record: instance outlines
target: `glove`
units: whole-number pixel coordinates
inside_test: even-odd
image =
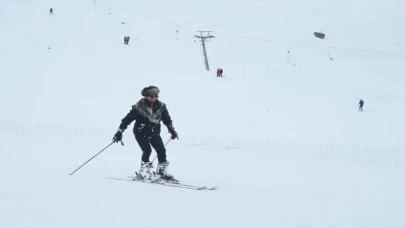
[[[179,139],[178,134],[175,130],[171,130],[170,132],[171,136],[172,141],[173,140],[177,138],[178,139]]]
[[[120,129],[118,129],[118,130],[114,136],[113,139],[114,142],[117,143],[122,140],[122,132],[124,132]]]

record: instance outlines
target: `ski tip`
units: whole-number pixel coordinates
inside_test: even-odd
[[[214,186],[215,187],[209,187],[203,186],[197,189],[198,190],[215,190],[218,189]]]
[[[207,187],[204,189],[209,190],[216,190],[218,188],[215,186],[213,187]]]

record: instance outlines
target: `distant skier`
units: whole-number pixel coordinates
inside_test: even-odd
[[[130,37],[128,35],[127,38],[126,44],[128,45],[129,43]]]
[[[53,10],[54,9],[50,8],[50,12],[49,15],[53,15]]]
[[[217,71],[217,77],[221,76],[220,75],[220,68],[218,68]]]
[[[222,67],[221,69],[220,67],[220,77],[222,77],[223,71]]]
[[[362,111],[363,111],[363,108],[364,102],[361,98],[360,100],[359,105],[359,110]]]
[[[154,86],[144,87],[141,94],[144,98],[140,99],[132,108],[128,114],[123,118],[118,130],[113,139],[116,143],[122,140],[122,134],[128,126],[134,121],[135,121],[133,132],[138,143],[143,153],[142,156],[141,166],[139,170],[139,175],[141,179],[152,179],[151,169],[153,168],[152,164],[149,160],[152,151],[151,146],[154,148],[157,153],[158,161],[158,175],[160,175],[162,179],[176,181],[173,176],[167,172],[169,163],[166,159],[166,150],[160,135],[161,129],[160,121],[163,121],[171,135],[171,139],[178,139],[178,135],[173,126],[172,121],[167,108],[165,104],[158,99],[160,91],[158,87]]]

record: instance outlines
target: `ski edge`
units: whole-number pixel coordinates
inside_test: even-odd
[[[162,183],[167,183],[169,184],[185,186],[190,187],[198,188],[200,190],[215,190],[217,189],[216,186],[211,187],[203,186],[198,186],[185,184],[178,182],[164,182]],[[138,177],[134,176],[126,176],[129,178],[133,179],[135,181],[141,181],[143,180],[135,179]]]
[[[150,184],[154,184],[166,186],[173,187],[181,188],[195,190],[209,190],[204,187],[206,186],[201,187],[195,186],[188,186],[179,184],[175,184],[160,182],[162,183],[154,182],[149,182],[135,179],[131,178],[124,178],[108,177],[109,179],[116,180],[126,181],[133,182],[141,182]]]

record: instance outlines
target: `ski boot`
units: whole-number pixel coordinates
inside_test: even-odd
[[[157,173],[160,177],[160,179],[171,182],[178,183],[179,181],[174,178],[173,175],[172,175],[167,172],[169,164],[169,162],[167,161],[163,162],[159,162],[157,170],[158,173]]]
[[[143,162],[142,160],[141,164],[141,168],[140,166],[139,173],[138,172],[137,177],[141,180],[146,180],[153,181],[153,175],[151,171],[151,170],[153,167],[152,163],[148,162]]]

